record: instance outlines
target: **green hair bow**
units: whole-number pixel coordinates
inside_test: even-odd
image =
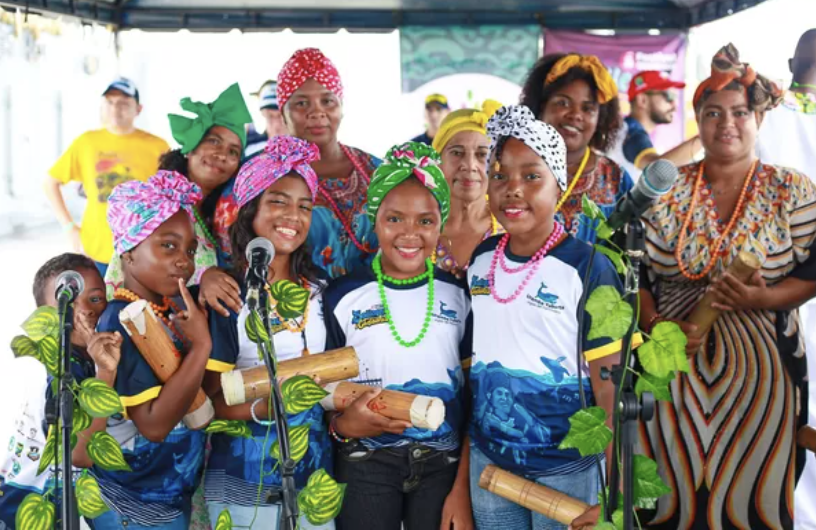
[[[236,82],[220,94],[216,100],[209,104],[191,101],[187,96],[180,101],[180,106],[184,110],[197,115],[196,119],[174,114],[168,114],[172,134],[174,138],[181,146],[181,154],[188,154],[196,148],[204,137],[208,130],[214,126],[222,126],[235,133],[239,138],[243,148],[246,144],[246,137],[245,124],[253,122],[238,84]]]
[[[433,148],[424,144],[415,142],[408,142],[390,148],[385,160],[375,171],[369,184],[367,202],[368,217],[375,223],[377,212],[387,194],[397,186],[412,176],[417,178],[439,202],[442,226],[446,223],[450,208],[450,188],[440,167],[440,156]]]

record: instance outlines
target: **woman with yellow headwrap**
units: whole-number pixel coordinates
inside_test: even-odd
[[[596,203],[608,218],[619,199],[634,186],[630,175],[604,154],[613,144],[621,123],[617,86],[607,70],[597,57],[574,54],[552,54],[541,58],[532,69],[524,85],[521,101],[541,120],[555,127],[564,139],[567,147],[568,186],[557,204],[557,218],[573,236],[592,244],[596,238],[594,224],[582,214],[582,200],[585,195]]]
[[[440,237],[434,257],[437,267],[450,272],[459,277],[463,277],[472,253],[482,240],[504,231],[489,211],[486,196],[488,182],[486,174],[489,143],[485,127],[489,119],[502,104],[492,100],[486,100],[480,109],[462,109],[453,112],[446,117],[433,141],[433,147],[440,154],[442,162],[440,166],[451,189],[451,208],[450,217]]]

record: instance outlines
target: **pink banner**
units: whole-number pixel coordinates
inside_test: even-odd
[[[659,36],[598,36],[579,32],[556,30],[546,30],[544,54],[575,52],[586,55],[597,55],[611,73],[617,84],[620,93],[621,107],[624,116],[629,114],[629,105],[627,93],[630,81],[637,72],[645,70],[657,70],[665,72],[673,79],[685,80],[685,59],[687,39],[686,34]],[[681,143],[685,137],[684,108],[684,96],[681,92],[678,102],[678,107],[672,124],[657,127],[652,136],[653,141],[659,152],[663,152]]]

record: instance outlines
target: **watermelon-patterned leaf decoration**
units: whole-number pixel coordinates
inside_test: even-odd
[[[75,435],[89,428],[92,422],[92,417],[80,406],[75,401],[73,411],[73,423],[72,434]]]
[[[30,339],[36,342],[40,341],[44,338],[50,336],[55,338],[58,336],[59,320],[56,308],[49,306],[41,306],[35,310],[33,314],[22,324],[22,328]]]
[[[286,412],[289,414],[296,414],[310,409],[329,394],[311,378],[305,375],[300,375],[287,379],[282,385],[281,390]]]
[[[319,469],[311,475],[305,487],[298,496],[298,503],[301,513],[305,516],[309,523],[316,526],[325,525],[338,515],[342,506],[346,485],[337,483],[324,469]]]
[[[232,530],[233,526],[231,515],[228,509],[224,509],[219,515],[216,522],[214,530]]]
[[[32,357],[42,362],[39,354],[39,350],[36,342],[24,335],[18,335],[12,340],[11,347],[13,353],[16,358],[27,357]]]
[[[236,437],[251,438],[252,434],[247,422],[239,420],[214,420],[209,424],[205,430],[206,433],[213,434],[220,433]]]
[[[93,519],[98,517],[109,510],[102,498],[99,486],[97,480],[86,471],[85,469],[76,483],[76,495],[79,514],[87,518]]]
[[[272,285],[270,290],[272,298],[277,302],[275,309],[279,316],[283,319],[293,319],[303,315],[307,305],[310,293],[309,290],[288,280],[279,280]]]
[[[120,446],[112,436],[106,432],[101,431],[93,434],[87,445],[87,452],[90,459],[97,465],[103,469],[109,471],[133,471],[125,460]]]
[[[39,359],[44,365],[48,373],[55,377],[58,375],[59,363],[60,359],[59,352],[59,344],[57,338],[53,336],[47,336],[37,342],[37,344]]]
[[[245,322],[245,329],[248,339],[254,343],[258,343],[258,338],[260,335],[261,340],[265,342],[269,342],[269,335],[258,312],[250,312]]]
[[[308,449],[309,433],[310,428],[308,424],[292,428],[289,431],[290,451],[291,457],[295,463],[299,462],[305,455]],[[273,444],[270,451],[271,456],[276,460],[280,461],[280,449],[279,442],[277,439]]]
[[[49,429],[44,448],[43,448],[38,466],[37,474],[40,475],[50,467],[54,463],[55,453],[55,445],[61,437],[56,434],[58,432],[52,424]],[[58,458],[61,462],[61,450]]]
[[[96,378],[89,378],[82,381],[78,398],[82,409],[94,418],[105,418],[117,413],[123,412],[123,408],[118,394],[108,384],[101,380]]]
[[[19,529],[32,530],[49,530],[53,528],[56,515],[55,505],[47,500],[41,495],[35,493],[31,493],[25,497],[18,507],[15,519],[15,527]]]

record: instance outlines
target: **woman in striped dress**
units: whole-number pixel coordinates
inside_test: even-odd
[[[652,528],[793,529],[793,497],[798,459],[795,438],[807,392],[805,357],[800,335],[797,307],[816,294],[816,256],[811,255],[816,227],[816,188],[807,177],[791,169],[764,164],[754,156],[756,134],[764,112],[780,101],[779,88],[739,61],[736,49],[730,44],[714,57],[711,77],[702,83],[695,94],[694,105],[706,155],[703,162],[683,167],[674,189],[645,214],[647,249],[645,288],[641,289],[641,328],[649,330],[660,320],[676,320],[687,334],[695,329],[684,321],[707,290],[713,290],[717,301],[711,306],[723,312],[703,340],[688,340],[689,374],[679,374],[670,385],[672,402],[660,402],[653,420],[641,426],[641,451],[657,460],[661,475],[673,491],[659,500],[656,511],[644,518]],[[752,252],[764,266],[745,283],[723,272],[740,251]]]

